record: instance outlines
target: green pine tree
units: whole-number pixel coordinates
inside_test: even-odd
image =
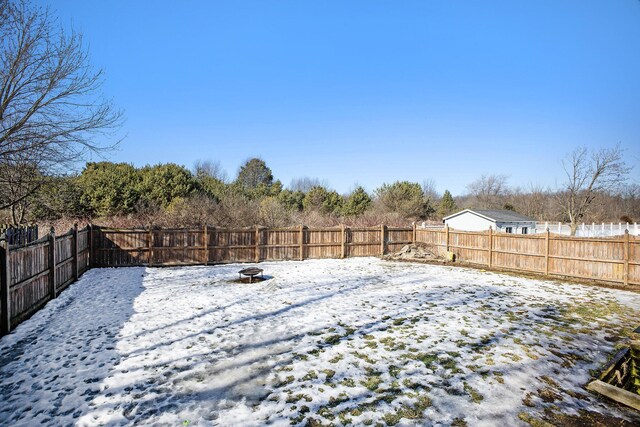
[[[451,194],[447,189],[445,191],[439,203],[438,208],[438,215],[443,218],[456,211],[457,209],[456,203]]]

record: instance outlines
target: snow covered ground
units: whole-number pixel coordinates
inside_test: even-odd
[[[517,277],[467,269],[382,261],[374,258],[260,263],[269,279],[259,284],[234,284],[240,265],[202,267],[93,269],[28,321],[0,341],[0,425],[110,425],[345,425],[526,425],[542,418],[555,424],[595,418],[606,422],[639,423],[640,415],[589,394],[582,388],[589,378],[589,369],[597,369],[614,350],[618,336],[627,336],[640,320],[640,294]]]

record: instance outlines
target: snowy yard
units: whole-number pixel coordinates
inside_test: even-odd
[[[252,284],[232,283],[241,265],[203,267],[94,269],[0,343],[0,425],[243,425],[470,425],[526,425],[542,419],[559,425],[599,420],[612,425],[640,423],[640,415],[589,394],[582,388],[589,378],[589,369],[596,369],[615,351],[616,339],[640,324],[640,294],[510,276],[474,270],[382,261],[371,257],[342,260],[260,263],[270,280]]]

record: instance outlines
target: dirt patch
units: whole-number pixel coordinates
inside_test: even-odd
[[[401,250],[395,253],[384,256],[384,259],[393,260],[441,260],[444,258],[437,256],[437,249],[435,245],[417,242],[417,243],[405,245]]]

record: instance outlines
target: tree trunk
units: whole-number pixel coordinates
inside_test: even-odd
[[[578,224],[577,223],[572,221],[570,224],[570,236],[575,236],[578,228]]]

